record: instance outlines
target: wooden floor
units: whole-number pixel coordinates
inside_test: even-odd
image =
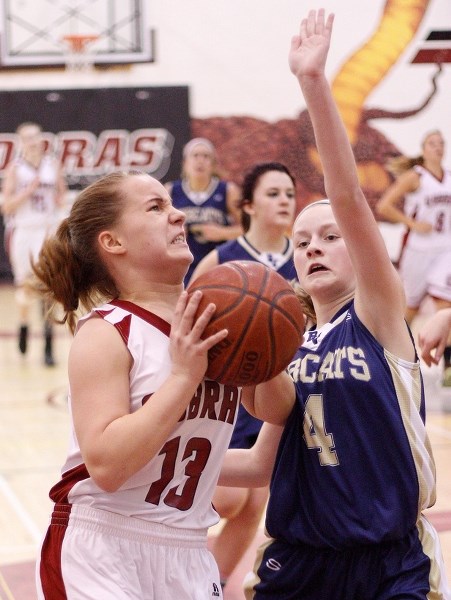
[[[57,365],[51,368],[43,366],[43,343],[38,304],[35,310],[29,351],[24,359],[17,350],[16,319],[13,290],[10,285],[0,283],[0,600],[35,600],[34,581],[34,563],[42,535],[46,528],[51,508],[47,490],[58,480],[61,466],[65,457],[68,437],[68,421],[65,403],[66,383],[66,361],[71,336],[61,327],[57,329],[55,355]],[[439,368],[424,369],[427,393],[428,413],[427,422],[437,464],[438,480],[438,497],[436,505],[428,511],[428,515],[439,531],[448,575],[451,580],[451,439],[451,389],[443,391],[438,384]],[[253,545],[230,580],[225,593],[225,600],[242,600],[241,583],[244,576],[252,567],[255,548],[265,537],[261,528]],[[211,531],[212,536],[217,532],[216,528]]]

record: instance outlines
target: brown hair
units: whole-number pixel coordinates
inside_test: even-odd
[[[278,162],[267,162],[255,164],[245,175],[241,187],[241,199],[237,207],[241,210],[241,223],[244,233],[249,230],[251,222],[251,216],[241,209],[245,206],[252,204],[255,190],[262,176],[268,172],[276,171],[284,173],[288,175],[293,183],[293,187],[296,187],[296,182],[294,177],[286,166]]]
[[[301,304],[304,314],[306,318],[306,328],[317,323],[316,315],[311,296],[303,289],[297,280],[293,280],[291,283],[297,297]]]
[[[395,176],[398,176],[404,172],[407,171],[417,165],[424,165],[424,159],[423,154],[419,155],[414,157],[410,157],[402,155],[393,158],[388,162],[386,166],[387,170]],[[433,135],[441,134],[440,130],[436,129],[428,132],[422,137],[421,146],[423,149],[427,139]]]
[[[77,322],[76,313],[80,307],[90,311],[100,300],[111,299],[118,295],[117,287],[99,256],[97,242],[97,237],[99,233],[117,223],[122,213],[124,205],[123,184],[128,178],[142,173],[135,171],[129,173],[123,172],[114,172],[99,179],[87,187],[80,193],[72,206],[69,216],[62,221],[57,230],[56,234],[45,241],[37,261],[32,265],[34,276],[29,285],[46,299],[53,310],[57,304],[61,305],[64,315],[60,320],[53,316],[54,320],[61,323],[67,322],[70,329],[73,333]]]

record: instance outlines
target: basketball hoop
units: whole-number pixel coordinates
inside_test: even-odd
[[[62,40],[65,44],[67,49],[66,58],[66,68],[71,71],[87,71],[92,67],[94,60],[94,54],[90,50],[90,45],[96,41],[99,37],[97,34],[71,34],[63,36]]]

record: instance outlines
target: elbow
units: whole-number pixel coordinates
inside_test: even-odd
[[[378,204],[376,204],[375,207],[375,212],[378,217],[386,218],[384,217],[386,217],[384,209]]]
[[[120,473],[114,465],[108,466],[107,465],[91,464],[85,463],[90,476],[96,485],[105,492],[109,493],[113,493],[119,490],[119,488],[123,485],[127,478],[123,476],[121,477]]]
[[[381,201],[380,201],[376,203],[375,207],[375,211],[378,216],[386,218],[388,216],[387,213],[386,208],[383,202]]]

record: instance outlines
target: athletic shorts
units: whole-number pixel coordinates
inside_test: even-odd
[[[43,543],[36,568],[38,600],[216,600],[222,598],[219,574],[214,558],[207,548],[207,530],[192,530],[175,528],[80,505],[56,505],[54,509],[50,525]]]
[[[320,549],[309,546],[291,546],[282,541],[270,540],[259,549],[253,573],[245,579],[245,600],[317,600],[321,599],[340,600],[387,600],[391,599],[424,600],[431,598],[438,600],[451,600],[451,593],[446,580],[446,575],[437,534],[426,519],[422,518],[417,529],[412,530],[405,538],[396,541],[364,546],[358,546],[338,551],[331,549]]]
[[[403,283],[406,296],[407,306],[411,308],[418,308],[426,295],[451,302],[451,250],[447,251],[443,250],[413,250],[407,247],[403,251],[400,261],[399,270]]]

